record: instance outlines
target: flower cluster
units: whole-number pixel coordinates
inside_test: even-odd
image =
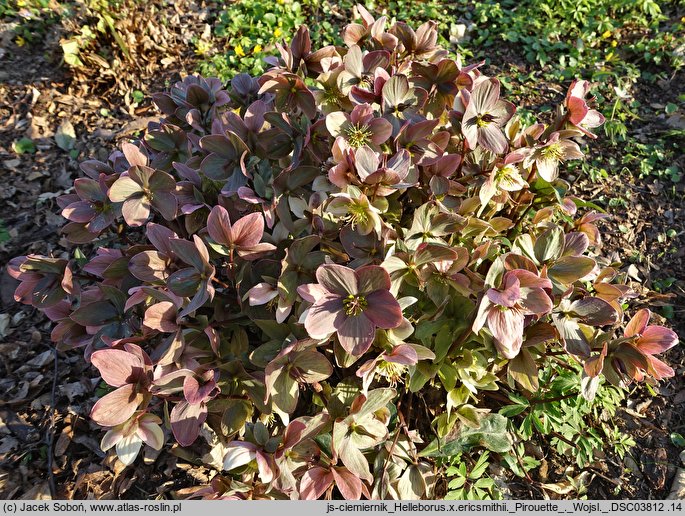
[[[586,98],[590,84],[576,80],[551,123],[526,125],[516,114],[516,105],[501,98],[500,81],[479,71],[483,62],[465,66],[437,45],[436,23],[425,23],[416,31],[401,21],[391,25],[358,6],[361,21],[344,29],[345,48],[327,47],[313,51],[306,26],[270,60],[272,68],[257,79],[241,73],[225,89],[219,80],[190,76],[153,98],[163,117],[137,143],[125,143],[104,162],[86,161],[71,193],[61,197],[67,239],[93,252],[66,260],[32,255],[16,258],[9,265],[10,274],[20,282],[14,298],[43,310],[56,324],[52,338],[62,350],[79,348],[113,390],[94,405],[91,418],[108,429],[101,443],[104,451],[114,446],[124,464],[133,463],[143,443],[157,449],[173,441],[196,450],[201,439],[212,448],[201,460],[223,471],[195,495],[211,498],[316,498],[337,492],[347,499],[432,497],[435,479],[425,443],[429,421],[443,438],[461,424],[476,428],[491,409],[478,393],[506,384],[538,392],[538,371],[550,353],[576,368],[590,400],[603,378],[614,384],[670,377],[674,372],[654,356],[678,343],[674,332],[649,323],[650,311],[639,310],[623,332],[618,328],[629,292],[620,274],[597,258],[599,212],[584,212],[560,172],[565,161],[583,158],[582,139],[604,121]],[[426,388],[444,394],[435,411],[407,410],[407,397]]]

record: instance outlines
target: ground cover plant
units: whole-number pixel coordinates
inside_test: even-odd
[[[318,498],[323,496],[412,498],[444,496],[446,475],[453,498],[497,496],[493,479],[480,477],[492,456],[520,475],[528,474],[517,448],[537,434],[568,445],[569,424],[581,428],[596,399],[620,400],[619,389],[638,381],[668,379],[674,371],[655,356],[678,344],[675,332],[650,322],[650,310],[632,311],[627,303],[632,294],[615,271],[592,252],[602,236],[594,223],[605,217],[573,194],[558,172],[566,161],[583,159],[578,139],[592,137],[605,118],[594,108],[588,81],[574,80],[550,123],[523,123],[511,101],[501,98],[500,80],[479,73],[482,63],[462,64],[437,45],[436,23],[426,22],[415,30],[400,21],[391,25],[358,6],[361,20],[343,29],[344,47],[312,48],[307,27],[301,26],[260,78],[239,73],[225,90],[220,80],[189,76],[153,98],[163,115],[139,142],[125,143],[105,161],[86,160],[72,192],[59,198],[68,239],[76,245],[98,244],[88,256],[77,247],[70,260],[30,255],[11,260],[9,272],[20,283],[14,298],[41,309],[56,324],[52,336],[61,350],[80,348],[102,376],[107,392],[92,408],[91,418],[105,428],[101,449],[114,448],[123,464],[133,464],[143,445],[156,449],[174,441],[223,473],[192,496],[240,498]],[[589,461],[611,432],[604,427],[580,442],[579,462]],[[470,471],[450,464],[463,452],[479,457]],[[568,400],[570,411],[549,410],[552,401]]]

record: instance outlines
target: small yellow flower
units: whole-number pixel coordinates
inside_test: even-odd
[[[246,55],[242,46],[240,45],[236,45],[235,50],[235,54],[239,57],[245,57],[245,55]]]
[[[601,37],[604,39],[611,37],[612,33],[612,31],[608,30],[604,32]]]
[[[262,51],[263,47],[261,45],[257,44],[253,49],[253,53],[258,53]]]
[[[280,28],[276,28],[274,31],[274,37],[277,38],[281,37],[283,33],[281,29]]]
[[[611,43],[612,48],[613,47],[616,47],[618,44],[617,40],[613,40]]]

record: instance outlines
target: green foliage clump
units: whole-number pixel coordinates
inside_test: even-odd
[[[623,455],[633,444],[609,424],[628,384],[671,378],[676,372],[657,356],[679,343],[674,331],[652,323],[650,309],[630,310],[628,300],[635,296],[622,274],[600,257],[600,221],[607,216],[573,194],[562,173],[568,162],[586,157],[580,144],[605,122],[585,80],[572,80],[563,101],[542,116],[534,109],[519,117],[516,104],[504,98],[500,79],[483,74],[482,63],[464,64],[439,45],[439,23],[428,21],[416,28],[356,6],[357,18],[340,33],[341,45],[315,46],[305,25],[266,62],[270,68],[256,78],[241,72],[229,81],[190,75],[152,98],[163,115],[138,142],[126,142],[105,161],[86,160],[72,191],[59,197],[66,240],[89,249],[66,257],[24,255],[10,261],[8,273],[19,281],[14,299],[42,310],[56,325],[51,337],[62,350],[81,349],[109,387],[91,409],[92,421],[107,429],[100,446],[131,466],[143,447],[183,446],[192,459],[222,471],[193,495],[208,498],[432,498],[445,483],[448,498],[497,498],[495,465],[511,476],[526,476],[543,462],[525,450],[547,440],[583,469],[608,447]],[[267,17],[248,10],[242,13],[257,25]],[[567,481],[580,494],[582,477]]]

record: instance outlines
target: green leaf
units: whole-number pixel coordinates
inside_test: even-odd
[[[238,432],[243,428],[247,419],[252,411],[252,406],[247,400],[230,400],[230,405],[223,413],[221,421],[221,430],[224,435],[230,435]]]
[[[596,264],[595,260],[589,257],[582,256],[578,257],[574,256],[565,256],[556,261],[548,270],[548,274],[549,278],[565,286],[569,285],[588,274],[592,271]]]
[[[453,342],[452,331],[451,333],[449,325],[444,325],[438,332],[435,338],[434,352],[435,354],[435,363],[441,362],[445,357],[449,349]]]
[[[529,392],[537,392],[539,388],[538,375],[538,368],[531,354],[525,349],[521,349],[520,353],[508,363],[508,372],[516,382]]]
[[[29,138],[24,137],[16,141],[12,144],[12,148],[15,153],[20,155],[28,153],[31,154],[35,153],[36,147],[33,141]]]
[[[681,448],[685,448],[685,437],[684,437],[679,433],[674,432],[670,434],[670,437],[673,444],[677,447]]]
[[[481,454],[477,462],[467,477],[472,480],[480,479],[486,470],[489,465],[488,460],[490,453],[486,452]]]
[[[468,451],[478,445],[497,453],[503,453],[511,449],[512,441],[507,429],[507,420],[504,416],[497,414],[490,414],[482,418],[480,427],[476,429],[465,427],[458,429],[456,436],[447,436],[443,443],[438,439],[431,442],[419,455],[423,457],[448,457],[457,453]]]
[[[298,373],[301,380],[307,383],[312,383],[322,381],[329,377],[333,371],[333,367],[324,355],[312,350],[307,350],[297,354],[292,363],[294,367],[299,369]]]
[[[76,135],[75,130],[72,124],[69,120],[65,119],[60,125],[57,130],[54,137],[57,144],[59,148],[66,151],[70,151],[74,146],[76,139]]]
[[[4,243],[10,240],[12,238],[11,237],[2,219],[0,219],[0,243]]]
[[[135,103],[139,104],[144,100],[145,96],[143,92],[139,90],[134,90],[132,93],[132,98]]]
[[[544,263],[551,260],[553,261],[558,259],[561,255],[563,251],[565,239],[563,230],[560,227],[556,226],[542,233],[537,239],[534,245],[534,251],[535,257],[539,263]]]
[[[290,414],[296,409],[298,400],[298,383],[289,374],[289,370],[285,368],[273,373],[277,377],[273,378],[267,377],[266,382],[273,404],[281,411]]]
[[[67,64],[74,67],[81,67],[85,65],[81,60],[79,56],[80,49],[78,40],[74,39],[70,39],[62,42],[61,45],[64,55],[64,59]]]
[[[522,413],[527,409],[527,406],[521,405],[515,404],[517,405],[508,405],[500,409],[498,413],[505,417],[510,418]]]
[[[363,417],[371,414],[382,408],[386,407],[397,394],[397,390],[390,388],[379,388],[381,389],[376,389],[369,392],[366,400],[360,409],[355,415],[355,419],[362,419]]]
[[[97,301],[80,307],[71,314],[70,318],[75,322],[84,326],[100,326],[118,317],[118,313],[114,306],[109,301]]]
[[[449,489],[457,489],[462,487],[465,483],[467,479],[464,477],[456,477],[450,481],[448,485]]]

